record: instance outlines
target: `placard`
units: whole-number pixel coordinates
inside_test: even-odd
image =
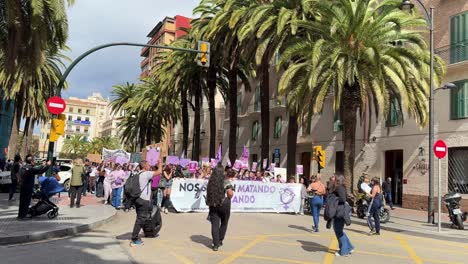
[[[196,173],[198,165],[198,162],[196,161],[190,161],[188,165],[189,172],[192,173]]]
[[[179,165],[180,161],[178,156],[168,156],[166,160],[166,164],[173,165]]]
[[[296,174],[301,175],[303,175],[303,165],[296,165]]]

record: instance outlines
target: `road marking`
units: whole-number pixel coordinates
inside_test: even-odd
[[[395,236],[395,239],[399,241],[400,243],[405,249],[409,254],[412,260],[417,264],[421,264],[423,263],[422,259],[418,256],[414,250],[406,241],[403,237],[399,236]]]
[[[266,260],[275,261],[283,263],[288,263],[305,264],[318,264],[315,262],[309,262],[293,260],[290,259],[276,258],[261,256],[245,254],[241,255],[243,256],[239,256],[242,258],[246,258],[259,259]]]
[[[335,252],[337,252],[338,242],[336,238],[333,238],[328,248],[328,252],[325,256],[323,263],[326,264],[332,264],[334,261],[335,256]]]
[[[177,260],[184,264],[194,264],[194,263],[185,257],[181,255],[175,253],[171,251],[170,254],[174,256]]]
[[[267,236],[265,235],[262,235],[258,236],[253,240],[245,246],[235,253],[231,255],[227,258],[220,262],[220,264],[227,264],[231,263],[241,256],[250,249],[267,238]]]

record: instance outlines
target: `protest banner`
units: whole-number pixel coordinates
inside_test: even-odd
[[[157,149],[153,148],[151,148],[147,153],[147,154],[146,158],[150,166],[156,166],[159,161],[160,157],[160,153]]]
[[[168,156],[166,160],[166,164],[173,165],[179,165],[180,161],[178,156]]]
[[[232,181],[235,191],[234,196],[231,200],[231,212],[268,212],[295,213],[299,212],[301,203],[301,192],[302,184],[265,183],[256,181]],[[209,209],[205,201],[208,181],[200,179],[181,179],[175,178],[173,184],[171,198],[172,203],[177,212],[207,212]]]
[[[303,165],[296,165],[296,174],[299,175],[303,175]]]
[[[102,153],[102,157],[103,161],[108,162],[116,162],[116,161],[118,157],[122,157],[126,159],[128,161],[130,160],[131,154],[123,150],[111,150],[104,148],[103,147]]]
[[[189,171],[191,173],[196,173],[198,165],[198,162],[196,161],[190,161],[188,165]]]
[[[180,164],[183,168],[187,168],[189,164],[191,161],[190,159],[180,159]]]

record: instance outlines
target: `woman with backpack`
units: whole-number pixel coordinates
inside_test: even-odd
[[[367,217],[368,224],[370,231],[369,235],[380,235],[380,217],[379,212],[382,205],[382,189],[381,187],[379,178],[374,177],[372,180],[372,189],[370,195],[372,199],[370,206],[368,218]],[[372,218],[374,218],[375,226],[372,220]]]
[[[333,219],[333,226],[336,237],[339,243],[339,250],[334,254],[337,256],[348,256],[354,252],[354,247],[351,243],[349,239],[344,231],[345,220],[347,211],[346,208],[347,193],[345,185],[345,177],[341,175],[336,177],[333,193],[337,198],[338,201],[336,209],[336,213]]]
[[[211,224],[211,230],[213,242],[213,250],[218,252],[218,248],[223,245],[223,241],[227,230],[231,207],[231,199],[234,195],[234,189],[230,181],[226,179],[223,167],[218,164],[210,178],[207,187],[207,192],[206,203],[209,207],[209,217]],[[229,176],[233,176],[234,172],[230,172]]]

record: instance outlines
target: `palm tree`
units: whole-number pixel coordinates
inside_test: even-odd
[[[391,103],[394,99],[398,101],[397,107],[400,111],[404,108],[415,121],[423,126],[427,123],[428,113],[429,75],[429,50],[419,29],[424,28],[425,22],[421,17],[405,13],[399,9],[400,1],[394,0],[337,0],[332,2],[324,1],[318,3],[317,8],[320,15],[316,21],[299,21],[297,26],[306,30],[307,35],[292,42],[282,55],[279,67],[289,65],[281,78],[279,85],[280,92],[291,97],[300,116],[305,115],[309,121],[313,114],[321,113],[325,97],[333,95],[333,111],[342,113],[343,122],[344,160],[344,173],[347,180],[347,185],[352,191],[354,184],[355,134],[358,113],[362,118],[364,106],[369,99],[372,103],[377,119],[380,113],[388,114]],[[445,72],[442,60],[437,58],[435,82],[438,85]],[[404,46],[393,45],[399,42]]]
[[[102,137],[94,138],[89,142],[87,152],[93,154],[97,154],[102,153],[102,149],[104,148],[109,149],[116,149],[120,148],[119,140],[118,139],[111,136],[104,136],[106,137]]]
[[[66,153],[70,153],[72,156],[72,158],[76,158],[80,155],[84,155],[88,147],[87,146],[88,143],[84,137],[84,136],[79,135],[75,135],[73,136],[65,139],[63,144],[62,151]]]

